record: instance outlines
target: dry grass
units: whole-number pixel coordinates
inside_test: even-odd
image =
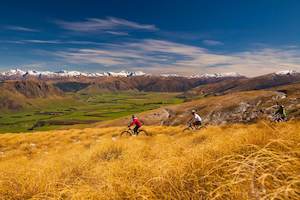
[[[292,122],[274,125],[264,122],[248,125],[213,126],[199,132],[182,134],[182,127],[147,127],[148,131],[152,133],[153,137],[119,138],[113,141],[111,136],[119,132],[121,128],[92,129],[55,131],[30,134],[8,134],[0,135],[0,199],[221,199],[300,199],[300,122]]]

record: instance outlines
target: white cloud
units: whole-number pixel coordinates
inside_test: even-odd
[[[17,44],[45,44],[56,45],[58,44],[63,45],[67,44],[74,45],[102,45],[103,43],[96,42],[92,41],[76,40],[41,40],[33,39],[31,40],[1,40],[0,42],[4,43]]]
[[[7,30],[17,31],[28,32],[39,32],[39,30],[26,27],[20,26],[9,25],[7,26],[2,27]]]
[[[233,53],[223,54],[213,53],[206,49],[195,46],[160,40],[148,39],[136,42],[129,42],[118,44],[104,44],[95,49],[70,49],[66,51],[59,51],[54,54],[69,63],[84,64],[97,64],[108,67],[115,67],[127,69],[141,69],[155,74],[163,72],[168,73],[178,73],[185,74],[227,72],[233,71],[250,76],[255,76],[280,70],[291,69],[300,71],[300,49],[283,49],[265,48]]]
[[[93,18],[89,18],[83,21],[67,21],[59,20],[55,21],[55,23],[64,29],[77,32],[99,32],[103,31],[107,33],[115,34],[119,32],[113,31],[114,30],[126,30],[135,29],[139,30],[154,31],[159,29],[154,25],[145,24],[141,24],[136,22],[129,21],[124,19],[109,17],[104,19]]]
[[[28,43],[43,44],[59,44],[62,42],[58,40],[22,40],[19,42]]]
[[[215,46],[224,45],[224,43],[219,41],[213,40],[205,40],[201,41],[204,42],[202,43],[208,46]]]
[[[106,33],[119,36],[128,36],[129,34],[130,33],[118,31],[106,31]]]

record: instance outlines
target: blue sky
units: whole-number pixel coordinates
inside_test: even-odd
[[[47,1],[29,0],[25,1],[5,0],[0,3],[0,71],[15,68],[54,71],[64,69],[91,72],[130,70],[139,70],[154,74],[165,73],[191,74],[208,73],[238,72],[245,75],[253,76],[281,70],[291,69],[300,71],[300,2],[295,0],[205,0],[153,0],[149,1],[133,0],[117,0],[103,1],[99,0]]]

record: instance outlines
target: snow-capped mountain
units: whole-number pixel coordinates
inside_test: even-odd
[[[0,77],[9,79],[16,78],[28,77],[51,78],[56,78],[63,77],[61,78],[76,77],[89,77],[93,78],[100,77],[123,77],[146,76],[152,76],[149,74],[147,74],[141,71],[135,71],[131,72],[127,71],[113,72],[105,72],[101,73],[93,72],[95,73],[90,72],[70,71],[63,70],[55,72],[47,71],[41,71],[29,70],[25,71],[20,69],[12,69],[5,72],[0,72]],[[225,73],[217,73],[207,74],[209,73],[202,74],[198,74],[190,76],[186,76],[175,74],[161,74],[158,76],[165,77],[180,77],[189,78],[208,79],[212,79],[229,78],[244,77],[240,74],[235,72],[229,72]],[[281,76],[290,75],[295,75],[300,74],[294,70],[285,70],[283,71],[279,71],[272,74]]]
[[[226,73],[217,73],[209,74],[207,73],[203,74],[199,74],[188,76],[184,76],[176,74],[162,74],[159,76],[166,77],[178,77],[195,78],[217,78],[234,77],[241,77],[243,76],[238,73],[234,72],[230,72]]]
[[[232,77],[241,77],[242,75],[238,73],[234,72],[230,72],[226,73],[220,73],[206,74],[208,73],[204,74],[202,74],[191,76],[194,78],[217,78]]]
[[[28,76],[43,77],[53,78],[58,77],[101,77],[105,76],[120,77],[126,77],[141,76],[150,75],[141,71],[127,72],[129,71],[111,72],[95,73],[87,72],[73,71],[69,71],[63,70],[55,72],[47,71],[39,71],[31,70],[25,71],[18,69],[13,69],[8,71],[0,73],[0,76],[11,77],[24,77]],[[233,72],[229,72],[231,73],[226,73],[220,74],[222,73],[208,74],[202,74],[189,76],[185,76],[176,74],[161,74],[158,76],[167,77],[176,77],[197,78],[213,78],[234,77],[240,77],[241,75],[237,73]]]
[[[131,72],[124,71],[120,71],[122,72],[104,72],[103,75],[106,76],[110,76],[119,77],[117,76],[124,77],[139,76],[143,76],[147,74],[141,71]]]
[[[162,74],[159,76],[166,77],[180,77],[180,75],[176,74]]]
[[[25,71],[18,69],[13,69],[8,71],[0,73],[0,76],[11,77],[25,77],[27,76],[44,77],[52,78],[57,77],[101,77],[105,76],[122,77],[141,76],[146,75],[145,73],[141,71],[131,72],[124,71],[118,72],[114,72],[94,73],[88,73],[77,71],[69,71],[63,70],[55,72],[47,71],[39,71],[31,70]]]
[[[11,69],[11,70],[4,72],[0,73],[0,75],[5,76],[21,76],[25,74],[26,72],[22,70],[18,69]]]
[[[274,73],[277,75],[293,75],[298,74],[298,72],[294,70],[284,70],[282,71],[278,71]]]

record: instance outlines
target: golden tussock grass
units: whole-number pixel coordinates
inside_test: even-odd
[[[198,132],[188,133],[182,133],[182,127],[145,127],[154,135],[149,137],[112,138],[112,136],[120,132],[123,128],[110,128],[54,131],[26,134],[6,134],[0,135],[0,199],[221,199],[300,199],[300,122],[291,122],[279,124],[270,124],[266,122],[260,122],[252,125],[211,126]]]

